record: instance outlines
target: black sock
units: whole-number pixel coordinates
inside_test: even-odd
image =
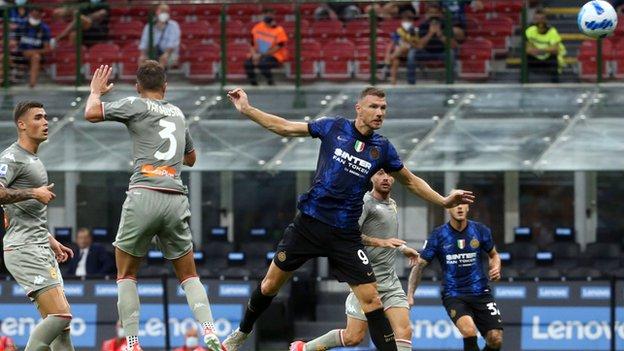
[[[493,348],[489,346],[488,347],[487,343],[483,350],[484,351],[498,351],[501,349],[499,348]]]
[[[367,319],[370,336],[377,349],[383,351],[396,351],[397,349],[394,334],[390,324],[384,313],[383,308],[378,309],[364,314]]]
[[[464,351],[479,351],[479,348],[477,342],[477,337],[475,336],[471,337],[468,337],[463,339],[464,345]]]
[[[267,296],[262,294],[261,289],[259,284],[258,286],[253,292],[249,301],[243,318],[240,324],[239,328],[241,332],[248,333],[252,331],[254,323],[260,316],[270,305],[272,301],[275,296]]]

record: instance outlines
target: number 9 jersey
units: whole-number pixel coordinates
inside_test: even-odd
[[[184,115],[178,107],[164,100],[156,100],[137,97],[130,97],[112,102],[102,102],[104,120],[124,123],[129,131],[133,144],[133,162],[134,166],[129,188],[146,188],[155,190],[172,191],[186,194],[187,190],[179,176],[185,155],[193,151],[193,142],[187,128]]]

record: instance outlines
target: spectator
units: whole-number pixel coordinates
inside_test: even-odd
[[[197,328],[193,327],[187,329],[185,336],[185,345],[175,349],[174,351],[205,351],[207,350],[199,345],[199,341]]]
[[[564,58],[566,50],[562,43],[562,40],[556,28],[548,25],[546,14],[541,10],[537,10],[534,16],[534,24],[527,28],[525,33],[527,40],[526,51],[529,71],[540,73],[545,73],[549,75],[551,82],[559,82],[559,76],[560,70],[565,64]]]
[[[482,10],[484,8],[483,3],[479,0],[441,0],[440,2],[444,8],[444,10],[450,12],[453,31],[453,37],[456,41],[462,43],[466,37],[465,29],[466,31],[466,17],[465,10],[466,6],[471,6],[476,11]]]
[[[314,16],[315,20],[328,20],[326,19],[346,21],[352,20],[362,15],[360,8],[354,3],[341,2],[339,3],[324,3],[317,7],[314,12]]]
[[[102,344],[101,351],[125,351],[124,347],[126,346],[126,337],[125,339],[123,328],[120,321],[117,321],[116,326],[116,337],[106,340]]]
[[[395,32],[391,34],[391,39],[392,43],[388,48],[386,55],[386,65],[390,67],[390,78],[392,84],[396,84],[397,78],[397,73],[400,62],[407,57],[409,50],[418,47],[419,40],[417,32],[417,29],[414,24],[414,14],[410,11],[404,11],[401,16],[402,20],[401,25]]]
[[[107,40],[108,34],[109,15],[110,13],[108,4],[105,3],[105,0],[82,0],[78,2],[82,5],[80,9],[82,32],[82,40],[83,44],[89,46]],[[76,10],[69,7],[64,7],[54,11],[55,18],[62,18],[70,22],[64,30],[55,38],[55,42],[59,42],[68,37],[73,44],[76,40],[75,23]]]
[[[283,27],[277,25],[273,9],[265,9],[263,12],[263,20],[255,25],[252,29],[251,33],[252,37],[252,45],[249,57],[245,62],[245,69],[250,84],[254,85],[258,84],[256,77],[255,68],[258,67],[263,75],[265,76],[269,85],[274,85],[274,82],[271,70],[277,67],[287,59],[288,52],[285,46],[288,39],[287,35]]]
[[[444,33],[444,27],[442,10],[440,5],[436,3],[427,4],[426,15],[426,20],[419,26],[418,33],[419,37],[417,47],[410,49],[408,54],[407,71],[407,80],[409,84],[415,84],[416,76],[416,66],[418,62],[441,61],[445,60],[445,47],[446,37]],[[454,41],[451,41],[451,45],[454,46]]]
[[[153,26],[153,47],[156,54],[156,58],[162,66],[166,68],[178,65],[180,42],[181,32],[178,22],[170,18],[170,9],[168,5],[164,3],[160,3],[156,10],[157,19]],[[140,62],[149,58],[149,24],[146,24],[143,30],[139,47],[141,51]]]
[[[18,27],[28,22],[28,10],[26,7],[27,0],[15,0],[14,4],[17,6],[10,9],[9,14],[10,27],[11,31],[15,31]]]
[[[0,351],[17,351],[17,348],[13,340],[9,336],[3,335],[1,336],[0,337]]]
[[[18,63],[26,62],[29,67],[29,83],[30,87],[34,87],[37,83],[40,70],[45,54],[50,53],[50,40],[51,36],[49,27],[41,21],[42,15],[41,9],[33,8],[29,13],[27,22],[18,27],[14,34],[17,48],[15,61]]]
[[[113,262],[109,254],[103,246],[92,242],[92,236],[90,232],[87,228],[81,228],[77,230],[76,239],[79,254],[74,256],[69,263],[68,270],[68,274],[82,277],[94,275],[105,275],[113,272]]]

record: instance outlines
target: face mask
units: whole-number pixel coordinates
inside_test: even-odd
[[[263,21],[267,24],[271,24],[273,22],[274,18],[271,16],[265,16],[263,19]]]
[[[170,17],[169,13],[165,12],[163,12],[158,15],[158,20],[163,23],[168,21]]]
[[[402,25],[401,23],[403,29],[407,31],[412,27],[412,22],[404,21],[403,23],[402,21]]]
[[[122,338],[124,338],[124,332],[123,328],[118,328],[117,331],[117,337],[121,339]]]
[[[34,26],[38,26],[41,22],[41,20],[39,19],[37,19],[30,17],[28,19],[30,25]]]
[[[16,0],[15,3],[18,6],[24,6],[26,4],[27,0]]]
[[[186,347],[190,348],[194,348],[198,346],[198,338],[196,337],[187,337],[185,343]]]

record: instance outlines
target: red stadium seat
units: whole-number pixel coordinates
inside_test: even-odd
[[[338,38],[343,36],[343,25],[341,21],[335,20],[323,20],[319,21],[314,21],[310,28],[309,35],[313,38],[318,40],[334,38]]]
[[[355,59],[355,45],[352,41],[338,39],[327,43],[323,47],[322,54],[323,62],[322,77],[333,79],[346,79],[351,77],[353,72],[353,63]]]
[[[352,38],[369,37],[371,32],[370,27],[370,21],[367,19],[357,19],[359,20],[354,20],[347,22],[344,32],[345,37]]]
[[[459,72],[458,74],[461,79],[487,79],[490,74],[490,61],[493,57],[493,44],[489,40],[481,38],[477,38],[475,39],[468,39],[460,47],[458,64]]]
[[[138,61],[140,57],[141,52],[138,47],[138,44],[132,43],[133,44],[128,44],[121,49],[121,53],[119,59],[118,67],[119,73],[119,78],[123,80],[129,80],[131,81],[136,79],[136,72],[138,68]]]
[[[129,40],[140,39],[144,26],[142,22],[137,20],[131,20],[127,22],[111,22],[109,28],[109,37],[113,38],[116,41],[125,41]]]
[[[181,61],[185,63],[185,69],[186,77],[193,81],[203,81],[214,80],[218,71],[218,65],[220,61],[220,48],[215,44],[200,44],[191,46],[182,54]]]
[[[585,40],[582,44],[579,50],[578,61],[579,75],[582,80],[595,81],[597,78],[597,60],[596,56],[597,50],[597,45],[595,40]],[[609,40],[603,40],[603,77],[608,77],[609,73],[609,61],[614,60],[613,49],[613,43]],[[616,66],[619,66],[618,61],[616,59]]]
[[[91,46],[85,56],[85,77],[90,79],[97,68],[101,65],[108,65],[114,67],[113,76],[118,75],[117,63],[119,58],[120,50],[119,46],[115,44],[106,44],[98,44]]]
[[[282,22],[281,24],[286,32],[290,40],[294,40],[295,32],[295,24],[297,24],[293,21],[285,21],[287,22]],[[310,27],[309,21],[305,20],[306,19],[301,19],[301,35],[308,34],[309,32],[309,25]]]
[[[304,79],[314,79],[318,77],[320,62],[322,58],[321,52],[322,50],[321,44],[317,41],[313,39],[302,39],[301,46],[301,77]],[[287,64],[286,74],[288,78],[295,78],[296,73],[295,70],[295,48],[294,43],[288,46],[291,60]]]
[[[243,23],[244,22],[238,21],[228,21],[226,32],[226,37],[227,35],[228,40],[243,41],[249,42],[251,37],[251,32],[248,26]]]
[[[614,46],[613,53],[613,74],[616,79],[624,79],[624,40],[619,40],[621,41],[616,42]]]
[[[369,79],[371,67],[370,60],[371,55],[370,52],[370,42],[360,41],[361,42],[356,42],[355,73],[356,78],[361,79]],[[384,61],[387,48],[390,43],[386,40],[378,37],[376,48],[376,56],[378,68],[382,65]],[[378,71],[377,74],[380,79],[382,79],[383,71]]]
[[[184,22],[180,23],[180,27],[181,35],[182,39],[187,39],[191,40],[204,39],[215,36],[214,30],[220,30],[220,28],[212,26],[206,21],[199,21],[197,22]],[[220,32],[216,32],[216,36],[218,36]]]
[[[248,57],[250,50],[249,43],[239,42],[229,42],[227,45],[227,78],[230,79],[239,80],[245,78],[246,76],[244,68],[244,62]]]
[[[52,63],[50,67],[52,79],[58,83],[71,83],[75,82],[77,65],[76,47],[73,45],[62,45],[55,49],[52,54]],[[86,49],[87,48],[83,46],[81,50],[83,60],[84,60]]]
[[[480,28],[470,32],[470,36],[481,36],[491,41],[493,45],[495,54],[507,53],[510,45],[509,38],[513,33],[513,22],[509,17],[503,16],[498,16],[482,22]]]

